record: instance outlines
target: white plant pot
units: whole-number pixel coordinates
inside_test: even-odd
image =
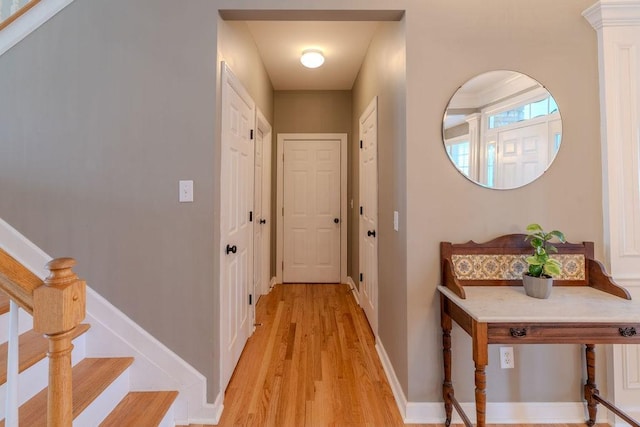
[[[553,278],[539,277],[535,277],[524,274],[523,277],[523,284],[525,291],[526,295],[536,298],[542,299],[546,299],[550,296],[553,283]]]

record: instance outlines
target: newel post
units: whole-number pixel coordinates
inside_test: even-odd
[[[49,376],[47,418],[47,427],[70,427],[72,423],[72,376],[71,353],[73,346],[71,342],[74,328],[85,318],[85,282],[79,279],[72,269],[76,262],[71,258],[59,258],[49,262],[46,266],[50,272],[43,285],[34,290],[33,328],[36,332],[43,333],[48,339]]]

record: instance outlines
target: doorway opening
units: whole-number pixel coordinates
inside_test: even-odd
[[[327,218],[338,221],[341,242],[347,247],[339,255],[340,270],[339,281],[350,285],[358,301],[361,287],[360,235],[359,152],[359,120],[373,97],[378,97],[381,117],[379,166],[386,180],[378,184],[376,192],[384,192],[384,197],[376,197],[377,206],[384,205],[383,212],[398,210],[396,200],[403,201],[403,196],[396,196],[403,180],[402,162],[398,161],[404,151],[405,108],[398,108],[405,103],[405,58],[404,11],[254,11],[220,10],[218,56],[232,66],[234,72],[247,88],[271,125],[273,138],[271,193],[271,236],[270,271],[272,284],[290,281],[283,274],[283,265],[296,263],[285,252],[285,244],[278,246],[275,236],[286,231],[281,223],[287,212],[286,202],[278,183],[278,162],[282,162],[275,139],[280,135],[301,134],[346,134],[346,143],[341,146],[341,161],[345,161],[344,172],[347,190],[340,194],[339,212],[327,212]],[[307,47],[320,47],[326,55],[325,66],[307,71],[299,62],[299,54]],[[335,39],[335,45],[329,48],[320,46],[322,39],[310,40],[294,34],[328,35]],[[383,244],[394,232],[392,227],[379,227],[376,238]],[[361,40],[359,53],[349,53],[348,44],[355,39]],[[291,70],[281,70],[287,63],[291,64]],[[278,198],[282,198],[284,205],[278,205]],[[297,276],[292,276],[291,281],[298,281]],[[221,314],[225,310],[221,299]],[[291,176],[289,183],[298,181]],[[301,74],[292,71],[296,67]],[[297,189],[304,195],[305,189]],[[284,47],[285,41],[292,46]]]

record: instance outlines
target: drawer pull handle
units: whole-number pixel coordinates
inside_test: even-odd
[[[637,333],[636,328],[634,327],[629,327],[625,328],[619,328],[619,332],[621,336],[626,337],[631,337],[636,335]]]
[[[510,333],[512,337],[517,337],[515,338],[521,337],[525,337],[527,333],[526,328],[510,328]]]

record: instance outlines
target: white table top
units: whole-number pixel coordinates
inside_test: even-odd
[[[539,299],[530,297],[525,294],[522,286],[464,286],[466,299],[461,299],[446,287],[438,285],[438,290],[445,295],[478,322],[529,322],[560,323],[580,322],[609,323],[640,323],[640,300],[626,300],[587,286],[554,286],[549,299]]]

